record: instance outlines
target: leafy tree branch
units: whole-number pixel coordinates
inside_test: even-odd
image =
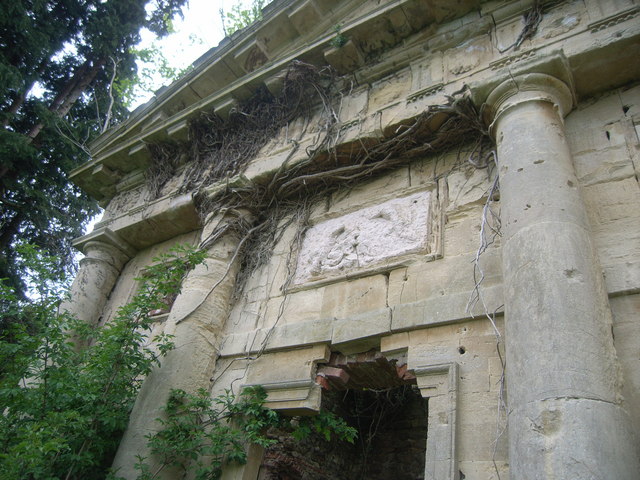
[[[163,306],[165,295],[178,293],[183,276],[192,268],[204,260],[204,253],[185,247],[178,247],[167,254],[159,257],[141,281],[139,291],[130,302],[119,309],[114,319],[101,328],[94,328],[58,310],[62,293],[56,269],[51,270],[52,261],[31,246],[22,246],[19,251],[32,273],[35,301],[21,300],[5,282],[0,282],[0,307],[3,318],[13,317],[0,339],[0,403],[4,409],[0,422],[0,471],[4,480],[104,478],[118,444],[143,379],[172,347],[171,336],[160,335],[153,339],[149,339],[154,320],[149,313]]]

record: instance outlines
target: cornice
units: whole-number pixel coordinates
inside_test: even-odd
[[[137,109],[126,122],[108,131],[91,144],[92,160],[71,173],[72,180],[96,198],[106,201],[116,193],[110,186],[118,182],[122,175],[146,166],[150,160],[146,143],[184,138],[188,120],[204,110],[213,110],[224,115],[233,103],[245,99],[261,85],[272,86],[271,80],[282,72],[292,60],[299,59],[316,64],[333,64],[338,67],[342,64],[342,55],[336,55],[329,44],[335,36],[335,25],[341,24],[341,33],[350,38],[365,58],[389,47],[389,42],[397,44],[429,25],[444,24],[479,7],[481,0],[467,0],[454,7],[444,0],[395,0],[384,2],[360,0],[343,1],[333,0],[277,0],[264,9],[264,20],[227,38],[194,63],[194,68],[174,84],[159,91],[154,99]],[[255,67],[245,62],[252,51],[264,56],[265,63]],[[305,31],[304,15],[318,15],[316,27]],[[373,81],[376,73],[372,74],[360,81]],[[380,77],[388,72],[379,71]]]

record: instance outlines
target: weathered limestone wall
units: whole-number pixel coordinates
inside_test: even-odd
[[[408,353],[409,368],[455,362],[459,365],[460,381],[458,388],[458,457],[460,470],[469,478],[490,478],[495,475],[494,458],[504,478],[507,469],[506,438],[503,413],[498,408],[503,367],[498,354],[496,332],[479,305],[474,308],[476,321],[465,311],[474,287],[473,262],[478,246],[483,206],[491,183],[488,171],[477,169],[466,163],[464,154],[450,153],[423,159],[352,189],[337,193],[315,204],[310,220],[313,225],[321,225],[330,218],[340,230],[340,218],[346,218],[345,229],[360,232],[357,213],[374,217],[368,224],[380,229],[381,237],[388,231],[380,228],[374,206],[387,204],[389,198],[421,199],[429,193],[430,204],[411,204],[430,211],[430,232],[426,229],[421,233],[427,241],[422,251],[383,258],[362,268],[355,266],[337,272],[330,270],[324,278],[296,284],[295,255],[289,259],[291,248],[296,249],[295,224],[289,227],[276,247],[272,259],[250,278],[226,325],[219,370],[224,372],[214,385],[214,391],[249,383],[267,383],[279,380],[313,378],[313,363],[322,360],[301,350],[277,353],[280,349],[329,343],[332,350],[347,353],[364,352],[373,347],[389,353],[404,351]],[[482,289],[489,312],[500,311],[502,302],[499,241],[480,257],[485,276]],[[288,292],[281,289],[286,281],[288,271],[294,280]],[[429,427],[434,429],[444,419],[435,415]],[[263,355],[253,364],[242,359],[257,354]],[[341,249],[348,254],[358,250],[350,243]],[[399,215],[389,220],[402,227],[404,219]],[[315,257],[301,242],[301,254]],[[366,248],[366,235],[361,235],[359,248]],[[498,318],[498,331],[502,332],[502,320]],[[272,406],[283,407],[277,401]]]
[[[569,144],[572,152],[576,172],[586,204],[593,237],[603,271],[613,317],[613,337],[620,368],[622,390],[617,392],[631,416],[634,430],[640,432],[640,381],[638,365],[640,349],[640,306],[637,293],[640,286],[640,187],[638,183],[638,176],[640,165],[640,145],[638,125],[640,121],[640,86],[636,85],[614,91],[581,103],[566,119]]]
[[[479,170],[465,162],[465,156],[455,152],[422,159],[353,188],[330,195],[314,206],[310,220],[312,226],[346,217],[345,227],[358,226],[357,213],[363,211],[373,217],[380,213],[375,207],[394,199],[418,198],[422,213],[428,209],[428,227],[423,230],[425,242],[420,248],[361,265],[349,263],[348,268],[325,272],[312,278],[296,278],[297,249],[305,250],[304,242],[296,241],[297,224],[290,225],[274,250],[268,263],[252,274],[224,326],[212,394],[251,383],[275,383],[286,380],[311,382],[316,363],[327,359],[325,344],[335,351],[358,352],[377,347],[384,352],[407,351],[410,367],[456,362],[459,366],[457,448],[458,468],[469,479],[495,478],[494,459],[504,479],[508,473],[507,436],[500,404],[502,370],[495,331],[478,306],[473,321],[465,310],[474,285],[473,262],[478,246],[483,206],[492,180],[487,170]],[[637,86],[581,102],[566,120],[567,135],[583,197],[586,202],[598,255],[604,271],[613,312],[616,351],[624,380],[622,393],[635,425],[640,425],[640,403],[638,369],[638,300],[634,266],[639,261],[640,197],[633,160],[637,154],[638,142],[632,119],[640,102]],[[126,266],[105,311],[111,311],[132,293],[133,279],[150,258],[177,241],[190,241],[193,233],[142,251]],[[503,304],[499,240],[480,257],[485,276],[482,290],[491,313]],[[285,385],[282,400],[273,405],[284,408],[288,398]],[[292,277],[289,289],[283,292],[288,274]],[[504,335],[502,318],[498,317],[498,331]],[[262,351],[261,361],[247,360]],[[299,350],[304,345],[316,347]]]

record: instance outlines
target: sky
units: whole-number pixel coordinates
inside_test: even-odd
[[[141,31],[142,41],[138,48],[148,48],[154,43],[159,46],[163,54],[169,61],[171,67],[182,69],[187,67],[211,48],[217,46],[224,36],[220,12],[221,7],[228,12],[234,4],[240,3],[245,6],[250,5],[251,0],[188,0],[188,4],[183,9],[184,19],[174,18],[174,25],[175,33],[161,40],[156,40],[150,31]],[[131,109],[151,98],[154,92],[146,92]],[[153,89],[157,90],[162,86],[162,82],[159,78]]]

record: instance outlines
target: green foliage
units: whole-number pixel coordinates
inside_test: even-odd
[[[117,83],[126,83],[136,76],[136,53],[130,49],[139,42],[139,30],[144,27],[162,36],[171,30],[171,21],[187,0],[117,0],[60,0],[54,1],[11,0],[3,3],[0,15],[0,163],[0,274],[20,297],[25,295],[24,277],[28,274],[22,267],[15,246],[18,238],[35,245],[57,258],[57,266],[69,273],[73,258],[72,239],[82,234],[84,226],[98,211],[96,203],[67,181],[68,172],[88,159],[85,146],[100,133],[106,123],[122,121],[128,114],[123,91],[114,90],[113,103],[109,91],[115,63]]]
[[[137,57],[138,69],[135,77],[118,78],[114,83],[114,90],[122,99],[124,105],[128,108],[137,100],[146,93],[156,90],[159,81],[165,84],[169,84],[175,81],[192,68],[191,66],[183,69],[171,66],[169,61],[158,44],[154,42],[150,47],[142,49],[131,48],[131,53]],[[197,42],[198,40],[195,36],[191,36],[191,42]]]
[[[262,19],[262,8],[270,1],[262,0],[251,0],[251,4],[247,7],[241,2],[234,4],[230,11],[226,12],[222,9],[220,9],[220,13],[225,34],[225,35],[230,36],[234,33]]]
[[[196,394],[190,394],[182,390],[173,390],[165,408],[166,419],[157,419],[163,427],[161,431],[147,437],[152,455],[161,461],[153,473],[143,458],[137,466],[140,473],[138,480],[149,480],[155,478],[166,467],[176,468],[183,472],[192,471],[198,480],[213,479],[220,478],[224,462],[246,463],[245,445],[248,441],[264,446],[269,446],[273,442],[262,434],[268,427],[276,425],[279,419],[275,411],[263,407],[266,395],[263,389],[255,387],[245,389],[237,400],[230,392],[212,399],[206,390],[200,389]]]
[[[4,282],[0,282],[0,304],[3,314],[30,316],[28,323],[13,322],[3,333],[0,343],[0,404],[4,408],[0,420],[0,476],[3,480],[104,478],[123,431],[141,383],[153,366],[158,364],[161,356],[172,348],[171,338],[165,335],[149,340],[153,320],[148,313],[164,305],[161,301],[169,294],[176,293],[186,272],[204,259],[204,254],[187,247],[178,247],[157,259],[141,281],[140,290],[129,303],[119,309],[114,319],[102,328],[94,328],[59,311],[61,293],[57,275],[49,267],[51,260],[32,247],[25,247],[19,252],[32,273],[37,292],[33,301],[21,300]]]
[[[159,462],[152,468],[146,458],[140,458],[136,467],[140,473],[137,480],[154,480],[165,468],[174,468],[185,474],[189,472],[198,480],[213,480],[221,478],[223,464],[230,463],[246,464],[246,446],[250,442],[267,448],[277,441],[267,436],[268,429],[272,427],[288,429],[297,440],[301,440],[313,434],[320,434],[327,442],[334,438],[353,442],[357,434],[355,429],[348,426],[344,420],[327,411],[321,411],[317,416],[287,418],[263,406],[267,396],[262,386],[246,387],[237,398],[229,391],[212,399],[206,390],[201,389],[194,395],[181,390],[173,390],[165,408],[165,418],[156,419],[162,426],[160,432],[147,436],[152,456]]]
[[[332,47],[336,48],[340,48],[344,46],[348,41],[348,37],[342,33],[342,24],[338,24],[333,27],[333,29],[336,35],[333,39],[329,42]]]
[[[318,415],[306,417],[302,417],[298,420],[296,428],[293,430],[292,435],[295,439],[300,440],[308,437],[313,434],[320,434],[327,442],[332,440],[332,438],[346,441],[350,443],[354,442],[357,436],[357,430],[349,426],[342,418],[327,410],[321,410]]]

